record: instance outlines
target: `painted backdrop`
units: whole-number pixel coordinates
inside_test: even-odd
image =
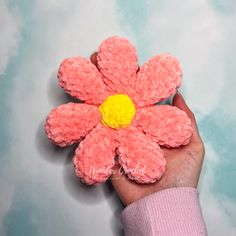
[[[180,59],[184,72],[182,91],[188,103],[196,115],[201,133],[206,146],[206,156],[199,188],[204,216],[208,227],[209,235],[219,236],[224,235],[231,236],[236,235],[236,189],[235,185],[236,173],[236,133],[235,129],[236,115],[235,105],[236,77],[236,26],[236,0],[149,0],[145,1],[133,0],[30,0],[0,0],[0,169],[0,236],[20,236],[30,235],[35,236],[56,235],[60,236],[89,235],[122,235],[122,230],[118,219],[122,207],[110,185],[106,184],[96,187],[84,187],[74,175],[71,160],[73,149],[59,149],[49,143],[43,132],[43,124],[46,116],[53,107],[71,100],[57,84],[56,73],[59,64],[64,57],[80,55],[87,57],[93,52],[104,38],[113,35],[120,35],[128,38],[137,46],[140,64],[159,52],[170,52]]]

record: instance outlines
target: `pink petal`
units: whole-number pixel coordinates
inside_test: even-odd
[[[89,185],[101,183],[106,181],[112,173],[112,169],[115,164],[115,145],[114,130],[104,126],[102,124],[98,124],[95,129],[93,129],[79,145],[76,151],[73,161],[75,167],[76,175],[83,179],[81,180]]]
[[[133,87],[135,82],[136,73],[138,68],[138,64],[137,53],[135,47],[126,39],[115,36],[107,39],[102,42],[99,49],[97,57],[98,61],[98,67],[100,71],[104,77],[104,81],[107,85],[109,90],[113,93],[123,93],[127,94],[129,89]]]
[[[188,144],[192,134],[192,130],[191,121],[185,112],[181,110],[174,106],[166,105],[155,105],[150,107],[137,109],[136,112],[135,119],[132,124],[137,127],[142,131],[154,141],[161,145],[168,147],[176,147]]]
[[[157,144],[134,127],[130,127],[128,128],[119,130],[119,139],[118,137],[119,144],[118,149],[119,161],[125,172],[129,178],[134,180],[139,183],[152,183],[159,179],[163,174],[165,170],[166,161],[163,155],[164,155],[158,144]]]
[[[46,120],[45,129],[47,135],[49,139],[59,146],[64,147],[80,141],[82,137],[84,137],[99,123],[100,119],[100,115],[96,106],[84,104],[74,103],[67,103],[69,104],[64,104],[52,110],[48,116]]]
[[[101,104],[105,99],[108,95],[105,85],[103,81],[100,73],[97,69],[95,65],[92,64],[90,60],[84,58],[78,57],[68,58],[63,61],[60,66],[58,73],[58,77],[60,86],[69,94],[74,97],[84,101],[89,104]]]
[[[182,77],[182,71],[179,63],[177,59],[168,54],[162,54],[151,58],[146,64],[142,65],[137,75],[137,79],[135,85],[135,93],[133,94],[133,98],[135,101],[137,106],[140,107],[152,105],[158,102],[167,98],[171,95],[175,93],[176,89],[180,86],[180,84]]]

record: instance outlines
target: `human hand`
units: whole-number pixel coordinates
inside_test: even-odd
[[[128,179],[125,174],[120,171],[120,167],[118,165],[111,178],[111,181],[114,187],[114,188],[122,202],[127,205],[144,197],[152,193],[165,189],[175,187],[191,187],[196,188],[198,183],[205,151],[203,143],[199,134],[196,122],[194,115],[188,107],[179,92],[173,98],[173,105],[186,112],[191,120],[193,129],[193,134],[190,141],[188,145],[173,149],[163,148],[164,154],[167,161],[166,170],[164,174],[161,179],[156,182],[152,184],[138,184],[133,181]]]

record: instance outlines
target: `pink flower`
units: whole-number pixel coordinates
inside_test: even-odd
[[[152,58],[139,68],[136,49],[128,40],[114,36],[104,40],[99,48],[97,56],[97,67],[88,59],[80,57],[67,58],[61,63],[58,74],[60,86],[70,95],[85,102],[64,104],[52,110],[46,121],[45,130],[49,139],[59,146],[64,147],[76,143],[80,143],[75,153],[73,161],[76,173],[86,184],[97,184],[105,181],[109,178],[116,163],[115,156],[129,178],[139,183],[153,183],[161,177],[165,170],[166,161],[161,146],[172,148],[188,144],[192,133],[191,122],[186,113],[176,107],[168,105],[155,105],[156,103],[165,99],[172,95],[180,85],[182,73],[179,63],[175,58],[168,54],[162,54]]]

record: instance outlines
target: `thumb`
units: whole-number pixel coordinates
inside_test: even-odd
[[[199,139],[200,137],[196,121],[194,114],[190,109],[186,103],[182,95],[177,91],[173,99],[172,105],[175,106],[186,113],[190,119],[192,124],[193,131],[193,135],[192,139]]]

